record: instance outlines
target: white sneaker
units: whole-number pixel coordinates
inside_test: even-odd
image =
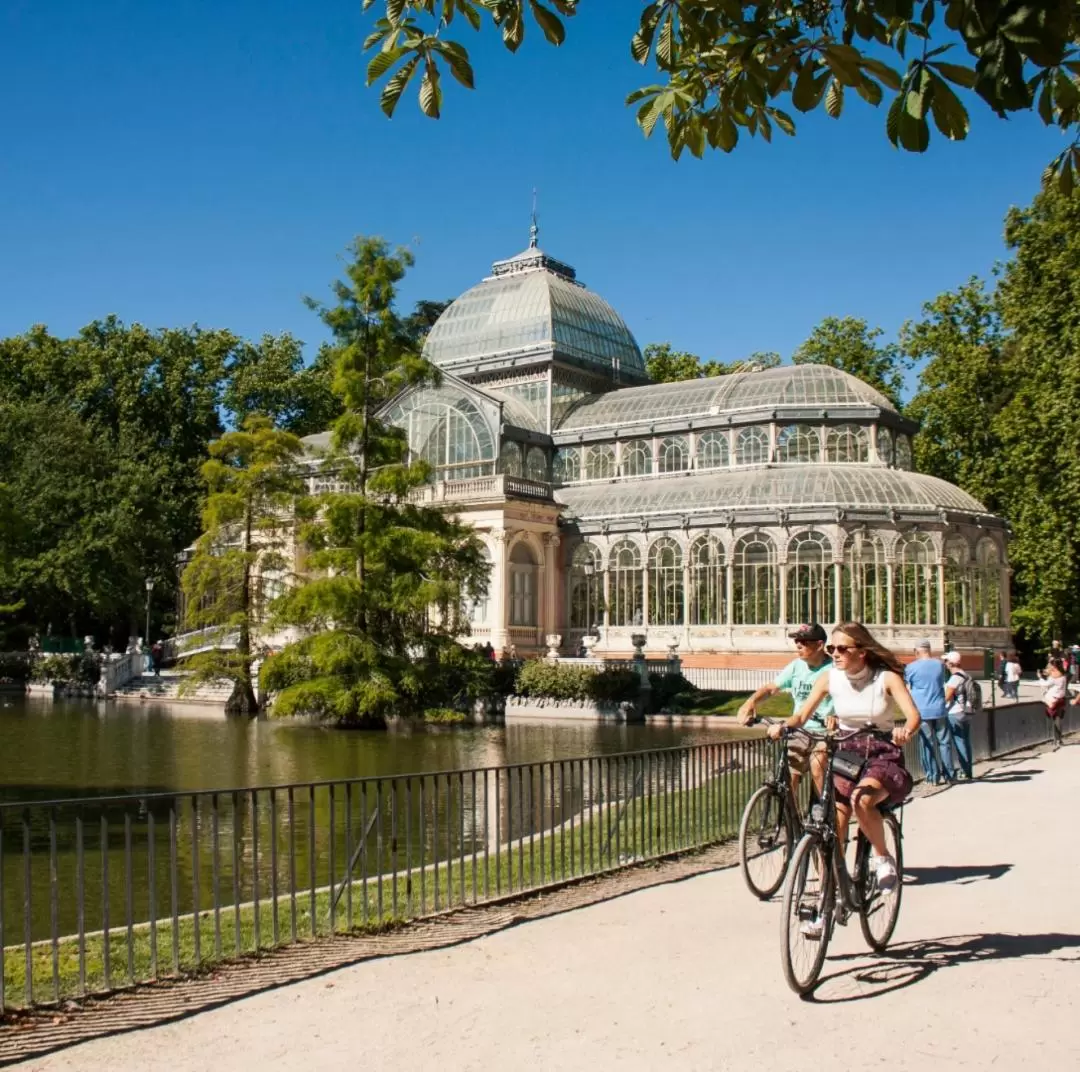
[[[894,861],[888,856],[870,855],[870,870],[875,875],[878,888],[885,893],[895,888],[898,880],[898,872]]]
[[[803,921],[800,927],[800,934],[809,940],[818,941],[822,938],[824,927],[824,923],[821,917],[818,916],[812,919]]]

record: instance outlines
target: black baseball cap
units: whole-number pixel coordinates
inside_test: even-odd
[[[828,639],[824,627],[818,623],[807,623],[799,626],[793,631],[788,634],[791,639],[806,641],[817,641],[824,642]]]

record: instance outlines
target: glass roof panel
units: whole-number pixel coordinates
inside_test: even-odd
[[[764,407],[799,406],[830,408],[848,405],[873,406],[894,413],[894,407],[883,395],[853,376],[830,366],[799,365],[668,384],[658,384],[622,389],[584,400],[568,414],[559,427],[561,432],[621,427],[631,423],[679,418],[696,418]]]
[[[796,467],[720,472],[681,478],[649,479],[593,485],[566,486],[556,491],[556,499],[567,506],[568,516],[589,520],[670,513],[689,514],[735,509],[819,506],[823,508],[849,508],[944,509],[985,514],[985,508],[969,494],[942,480],[922,474],[871,466],[839,469],[825,466],[805,465]]]

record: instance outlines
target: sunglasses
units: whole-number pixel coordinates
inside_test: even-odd
[[[827,653],[831,655],[836,654],[844,655],[850,652],[861,649],[861,645],[828,644],[825,649]]]

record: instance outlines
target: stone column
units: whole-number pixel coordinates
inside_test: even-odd
[[[939,562],[936,569],[937,585],[937,623],[939,627],[945,628],[947,624],[946,619],[945,571],[944,563]]]
[[[688,553],[684,558],[682,570],[683,584],[683,645],[689,648],[690,630],[691,583],[691,572]]]
[[[507,566],[507,548],[509,533],[505,530],[494,530],[490,533],[493,547],[492,555],[493,561],[491,578],[491,643],[497,654],[509,647],[509,636],[507,628],[508,609],[507,590],[509,578]]]
[[[778,558],[777,567],[779,574],[779,624],[782,626],[788,624],[787,591],[787,560],[785,555],[782,559]]]
[[[834,574],[834,586],[835,590],[834,597],[834,623],[838,624],[843,621],[843,575],[842,564],[839,562],[834,562],[833,566]]]
[[[730,561],[726,561],[725,568],[725,612],[723,624],[729,627],[733,624],[734,617],[733,604],[733,565]]]
[[[890,626],[895,625],[894,602],[894,567],[893,563],[887,562],[885,567],[886,571],[887,599],[887,619]]]
[[[544,549],[544,564],[543,568],[544,588],[543,605],[544,611],[541,623],[544,635],[564,632],[557,618],[558,549],[560,544],[560,536],[555,533],[548,533],[543,535]]]

